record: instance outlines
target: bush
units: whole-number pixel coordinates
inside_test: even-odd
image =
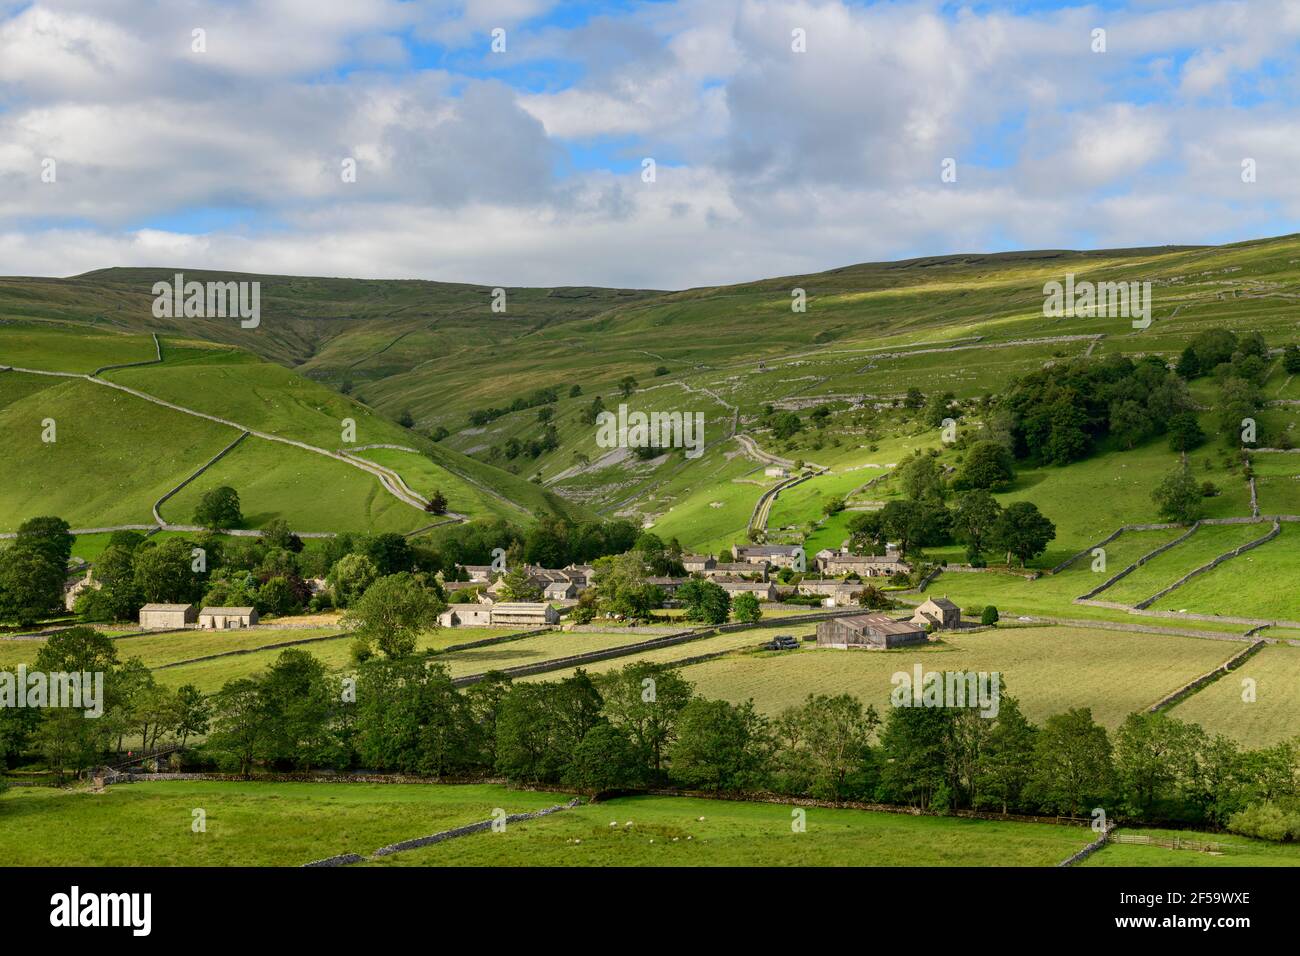
[[[1243,835],[1267,840],[1280,841],[1300,839],[1300,812],[1284,809],[1269,800],[1261,803],[1253,804],[1229,817],[1228,827],[1229,831]]]
[[[980,621],[981,625],[990,626],[995,625],[999,620],[999,612],[995,605],[989,605],[983,608],[980,617]]]

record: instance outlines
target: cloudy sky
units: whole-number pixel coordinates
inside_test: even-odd
[[[113,265],[171,266],[296,274],[440,279],[499,285],[600,284],[674,289],[825,269],[857,262],[956,252],[1230,241],[1293,232],[1300,214],[1300,4],[1297,0],[947,3],[734,0],[584,3],[543,0],[0,0],[0,274],[67,275]]]

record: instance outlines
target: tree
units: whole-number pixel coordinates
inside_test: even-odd
[[[270,736],[271,729],[265,719],[264,704],[260,690],[260,677],[234,679],[226,683],[212,698],[213,716],[211,731],[206,746],[222,766],[237,768],[240,775],[247,776],[256,760],[262,753]]]
[[[335,563],[328,574],[327,579],[333,591],[336,605],[345,608],[355,603],[379,576],[379,572],[372,560],[364,554],[346,554]]]
[[[438,617],[446,606],[438,594],[409,572],[379,577],[347,611],[342,620],[345,626],[354,627],[368,646],[375,646],[390,659],[411,654],[415,649],[419,634],[438,627]]]
[[[1200,485],[1192,475],[1188,466],[1184,462],[1164,477],[1151,495],[1153,502],[1157,505],[1160,515],[1168,520],[1181,523],[1190,523],[1199,516],[1203,496]]]
[[[894,608],[894,601],[879,588],[874,585],[866,585],[859,595],[859,605],[865,608],[873,610],[888,610]]]
[[[62,605],[62,589],[65,573],[64,566],[56,564],[47,555],[15,546],[0,552],[0,619],[12,620],[23,626],[28,626],[59,610]]]
[[[1221,383],[1217,414],[1220,434],[1234,444],[1239,441],[1244,419],[1255,417],[1261,401],[1258,385],[1244,378],[1230,376]]]
[[[404,535],[394,532],[385,532],[368,539],[364,552],[370,559],[381,576],[412,570],[414,557],[410,543]]]
[[[333,733],[335,703],[339,697],[323,663],[303,649],[289,648],[281,653],[260,681],[259,691],[266,735],[261,752],[265,759],[277,762],[286,762],[305,770],[334,761],[337,746]]]
[[[67,522],[60,518],[51,516],[31,518],[19,525],[13,547],[40,555],[61,570],[67,567],[75,538],[70,532],[70,528]]]
[[[620,555],[603,557],[595,560],[592,582],[598,606],[602,612],[638,619],[648,618],[652,610],[662,605],[664,596],[660,588],[646,582],[643,558],[639,552],[633,551]]]
[[[939,707],[892,707],[887,715],[881,737],[882,763],[882,784],[890,798],[926,810],[936,803],[945,808],[949,799],[944,792],[947,776],[947,753],[946,742],[950,736],[954,714],[950,709]]]
[[[37,651],[31,672],[102,675],[104,713],[99,717],[88,717],[83,709],[72,707],[48,707],[35,730],[36,742],[49,765],[60,774],[66,769],[78,771],[92,765],[107,748],[108,734],[122,716],[120,697],[115,686],[119,670],[117,647],[112,639],[89,627],[78,626],[55,633]]]
[[[644,661],[638,661],[596,678],[597,687],[604,701],[604,714],[613,725],[627,731],[645,766],[657,777],[661,771],[663,755],[676,738],[677,724],[682,711],[692,699],[693,685],[676,670],[666,666]]]
[[[1132,399],[1112,402],[1109,415],[1110,431],[1125,449],[1131,449],[1148,437],[1154,428],[1151,416],[1144,406]]]
[[[1074,816],[1081,810],[1089,810],[1108,795],[1113,770],[1110,743],[1105,728],[1094,722],[1090,708],[1075,708],[1048,718],[1036,737],[1031,787],[1041,805],[1046,809]]]
[[[1193,450],[1205,442],[1206,436],[1199,423],[1195,414],[1191,412],[1180,412],[1171,417],[1167,425],[1170,450],[1181,452]]]
[[[415,420],[410,409],[404,409],[401,413],[398,419],[398,424],[405,428],[410,429],[415,427]]]
[[[621,395],[625,398],[629,398],[638,386],[638,382],[633,376],[629,374],[620,379],[618,386]]]
[[[584,793],[596,794],[610,790],[633,786],[642,781],[643,769],[628,733],[606,721],[595,725],[574,748],[571,759],[562,778],[565,785]]]
[[[976,762],[976,775],[977,781],[975,803],[976,807],[996,807],[1005,815],[1011,809],[1019,809],[1025,801],[1025,795],[1031,781],[1037,729],[1025,718],[1016,698],[1004,693],[1000,695],[998,713],[991,732]]]
[[[740,593],[732,601],[732,612],[736,622],[751,623],[756,623],[762,618],[762,610],[756,596],[751,593]]]
[[[900,465],[895,473],[906,495],[913,501],[919,501],[930,498],[942,499],[946,493],[943,468],[935,457],[927,453],[918,452]]]
[[[193,568],[193,546],[183,538],[171,538],[156,544],[146,544],[135,552],[133,566],[133,584],[141,600],[146,603],[192,603],[202,597],[204,581]]]
[[[177,689],[177,719],[174,730],[179,738],[179,745],[183,750],[190,736],[207,734],[212,714],[212,706],[206,697],[192,684],[185,684]]]
[[[783,441],[791,438],[803,430],[803,423],[797,414],[788,411],[775,415],[772,420],[772,428],[774,436],[778,439]]]
[[[961,493],[957,498],[953,512],[953,530],[958,539],[966,543],[970,555],[982,555],[1002,514],[1002,507],[987,490],[978,489]]]
[[[981,612],[980,622],[982,626],[993,626],[999,621],[1000,617],[999,612],[997,607],[993,605],[986,605]]]
[[[1205,733],[1199,726],[1182,722],[1163,713],[1131,713],[1115,734],[1114,759],[1117,790],[1126,810],[1138,816],[1149,818],[1158,805],[1174,799],[1183,785],[1188,782],[1195,768],[1197,755],[1206,741]]]
[[[505,601],[529,602],[541,601],[544,593],[541,587],[534,583],[527,571],[522,565],[517,565],[512,568],[502,577],[500,594]]]
[[[974,443],[968,451],[953,485],[958,489],[1000,489],[1006,487],[1015,477],[1013,456],[1006,446],[997,441],[984,440]]]
[[[684,606],[684,618],[689,621],[710,624],[721,624],[726,622],[732,605],[731,597],[724,588],[712,581],[693,578],[681,585],[676,592],[676,598]]]
[[[756,712],[751,700],[737,705],[726,701],[695,698],[683,708],[677,723],[678,738],[671,750],[672,775],[686,785],[719,791],[744,789],[760,786],[767,776],[767,765],[772,749],[771,734],[766,719]]]
[[[1292,343],[1286,346],[1284,350],[1283,361],[1283,368],[1289,374],[1300,374],[1300,345]]]
[[[1002,512],[992,530],[990,543],[1007,552],[1008,565],[1014,555],[1023,567],[1027,561],[1044,553],[1049,542],[1056,537],[1055,525],[1041,513],[1032,502],[1019,501],[1011,504]]]
[[[870,748],[870,739],[881,723],[873,707],[864,708],[860,700],[847,694],[833,696],[809,694],[801,706],[787,709],[777,720],[777,737],[780,750],[779,759],[788,774],[791,770],[811,795],[820,799],[841,800],[856,797],[858,788],[853,785],[854,778],[860,775]]]
[[[204,493],[194,513],[194,523],[210,530],[217,531],[239,527],[243,522],[240,499],[236,490],[229,486],[221,486]]]
[[[887,547],[887,533],[885,529],[883,516],[880,511],[864,511],[853,515],[849,520],[847,528],[852,548],[860,553],[883,554]]]
[[[435,489],[430,497],[425,510],[430,513],[437,515],[441,515],[446,514],[448,506],[446,498],[439,489]]]

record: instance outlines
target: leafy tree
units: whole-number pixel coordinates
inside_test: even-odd
[[[370,538],[366,544],[364,552],[370,559],[381,576],[390,575],[413,570],[414,555],[410,543],[404,535],[394,532],[385,532]]]
[[[302,609],[302,603],[296,589],[286,576],[277,576],[269,579],[258,588],[256,606],[264,613],[281,616],[294,613]]]
[[[986,605],[981,612],[980,623],[984,626],[993,626],[999,621],[1000,617],[999,612],[997,607],[993,605]]]
[[[1233,444],[1239,442],[1243,419],[1255,417],[1261,402],[1259,387],[1251,381],[1237,377],[1228,377],[1221,383],[1217,415],[1220,434]]]
[[[662,590],[656,586],[646,582],[644,564],[640,553],[634,551],[621,555],[605,557],[595,560],[592,584],[600,610],[607,613],[638,619],[648,618],[652,610],[661,606],[664,598]]]
[[[1006,551],[1009,565],[1013,555],[1023,567],[1027,561],[1044,553],[1049,542],[1056,537],[1055,525],[1041,513],[1032,502],[1019,501],[1011,504],[1002,512],[992,530],[990,542],[1000,549]]]
[[[800,789],[820,799],[843,800],[859,795],[861,773],[869,755],[871,739],[881,722],[873,706],[864,709],[860,700],[847,694],[833,696],[809,694],[801,706],[787,709],[776,721],[778,760],[787,775],[793,775],[802,785]]]
[[[1180,412],[1169,419],[1168,428],[1169,446],[1173,451],[1183,452],[1193,450],[1205,442],[1206,436],[1193,412]]]
[[[203,594],[203,576],[193,570],[192,544],[181,538],[171,538],[156,544],[146,544],[135,551],[133,565],[133,585],[141,600],[146,603],[190,603],[198,600]]]
[[[845,497],[837,495],[827,498],[822,507],[822,513],[829,517],[843,512],[846,508]]]
[[[1190,523],[1199,516],[1203,497],[1200,485],[1192,475],[1188,466],[1184,462],[1166,475],[1152,493],[1152,500],[1157,505],[1160,515],[1168,520],[1181,523]]]
[[[803,430],[803,423],[796,413],[786,411],[775,415],[772,419],[772,428],[774,436],[779,440],[786,441]]]
[[[754,624],[762,618],[762,610],[757,597],[751,593],[740,593],[732,601],[732,614],[737,622]]]
[[[998,712],[991,732],[977,760],[976,767],[977,781],[975,805],[979,807],[993,807],[1005,814],[1014,809],[1019,809],[1027,802],[1026,795],[1031,782],[1037,730],[1025,717],[1016,698],[1004,693],[1000,695]]]
[[[432,514],[439,515],[446,514],[448,507],[447,499],[439,489],[435,489],[430,497],[425,510]]]
[[[605,791],[638,785],[643,778],[643,768],[638,759],[632,740],[626,731],[603,720],[594,726],[575,747],[570,761],[563,775],[563,784],[584,793],[597,794]]]
[[[75,772],[93,765],[107,747],[107,735],[114,726],[114,710],[120,711],[112,699],[119,666],[117,647],[112,639],[89,627],[79,626],[54,633],[37,651],[31,670],[47,674],[62,673],[103,674],[104,714],[97,718],[87,717],[84,710],[75,708],[47,708],[35,731],[36,743],[50,767],[60,773],[69,769]]]
[[[873,585],[866,585],[859,595],[859,603],[862,607],[873,610],[888,610],[894,608],[894,601],[884,592],[879,588]]]
[[[1115,734],[1114,753],[1115,778],[1118,793],[1126,810],[1138,816],[1147,816],[1162,803],[1173,803],[1195,769],[1197,755],[1206,740],[1204,732],[1199,726],[1185,723],[1162,713],[1131,713]]]
[[[685,620],[710,624],[721,624],[726,622],[732,605],[731,597],[724,588],[712,581],[700,579],[692,579],[679,586],[675,597],[683,604]]]
[[[235,489],[229,486],[221,486],[204,493],[194,513],[194,522],[205,528],[216,531],[239,527],[243,522],[240,499]]]
[[[638,386],[637,380],[631,375],[626,375],[617,383],[621,396],[628,399]]]
[[[886,717],[881,737],[882,763],[882,786],[890,798],[924,810],[937,803],[945,807],[948,799],[945,794],[948,756],[946,742],[950,736],[954,714],[944,707],[892,707]]]
[[[613,725],[628,731],[644,766],[656,776],[660,773],[664,754],[676,738],[677,723],[682,711],[692,698],[693,686],[676,669],[644,661],[638,661],[596,678],[597,687],[603,699],[604,714]]]
[[[501,580],[501,588],[500,592],[502,599],[507,601],[534,602],[540,601],[544,594],[543,589],[533,582],[525,568],[520,565],[516,565],[507,572]]]
[[[67,567],[75,538],[70,532],[70,528],[67,522],[57,517],[48,516],[29,519],[19,525],[13,547],[17,549],[40,555],[61,570]]]
[[[247,776],[258,758],[264,753],[268,743],[272,738],[273,729],[266,720],[265,705],[261,692],[261,676],[229,680],[212,698],[213,716],[211,730],[205,748],[214,755],[220,765],[238,770],[241,775]]]
[[[853,515],[849,520],[847,528],[852,548],[859,553],[883,554],[887,547],[888,534],[885,529],[883,514],[879,511],[864,511]]]
[[[28,626],[59,610],[62,605],[62,589],[65,573],[63,565],[57,564],[44,554],[15,546],[0,552],[0,619],[12,620],[23,626]]]
[[[991,538],[1002,514],[1002,507],[987,490],[973,490],[961,493],[957,498],[953,512],[953,531],[958,539],[966,543],[971,554],[978,555],[983,553]]]
[[[212,714],[212,706],[206,697],[192,684],[185,684],[177,689],[177,719],[174,731],[178,735],[180,748],[184,748],[190,736],[207,734]]]
[[[1112,402],[1109,416],[1111,433],[1125,449],[1131,449],[1151,435],[1153,423],[1147,410],[1136,401],[1129,399]]]
[[[354,627],[360,638],[390,658],[402,657],[414,652],[419,634],[438,627],[438,617],[446,606],[440,595],[408,571],[378,578],[349,609],[342,619],[345,626]]]
[[[1004,489],[1014,478],[1014,459],[1009,449],[999,441],[983,440],[973,444],[967,453],[953,485],[958,489]]]
[[[365,592],[379,576],[378,569],[370,558],[363,554],[347,554],[339,559],[332,567],[327,578],[335,596],[335,602],[338,606],[346,608],[356,603]]]
[[[1111,746],[1105,728],[1094,722],[1090,708],[1073,708],[1065,713],[1049,717],[1036,737],[1031,787],[1039,802],[1046,809],[1075,816],[1082,810],[1090,810],[1108,795],[1113,771]]]
[[[1283,361],[1283,368],[1289,374],[1300,374],[1300,345],[1292,343],[1286,346],[1284,350]]]
[[[936,457],[924,452],[918,452],[901,464],[895,472],[903,490],[912,501],[919,501],[930,498],[942,499],[946,492],[943,469]]]
[[[677,723],[678,738],[671,749],[672,775],[686,785],[717,791],[745,789],[761,785],[764,780],[773,744],[767,720],[755,711],[751,700],[737,705],[726,701],[695,698],[683,708]]]

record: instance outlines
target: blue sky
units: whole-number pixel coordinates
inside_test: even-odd
[[[1296,111],[1300,5],[1282,0],[1140,0],[1091,4],[693,0],[561,4],[545,0],[72,0],[0,2],[0,247],[9,272],[60,275],[113,265],[157,265],[334,275],[436,278],[497,284],[603,284],[676,288],[824,269],[860,261],[965,251],[1233,241],[1293,231],[1300,208],[1300,121]],[[945,159],[956,163],[956,182],[940,177]],[[493,51],[493,30],[504,30],[505,51]]]

